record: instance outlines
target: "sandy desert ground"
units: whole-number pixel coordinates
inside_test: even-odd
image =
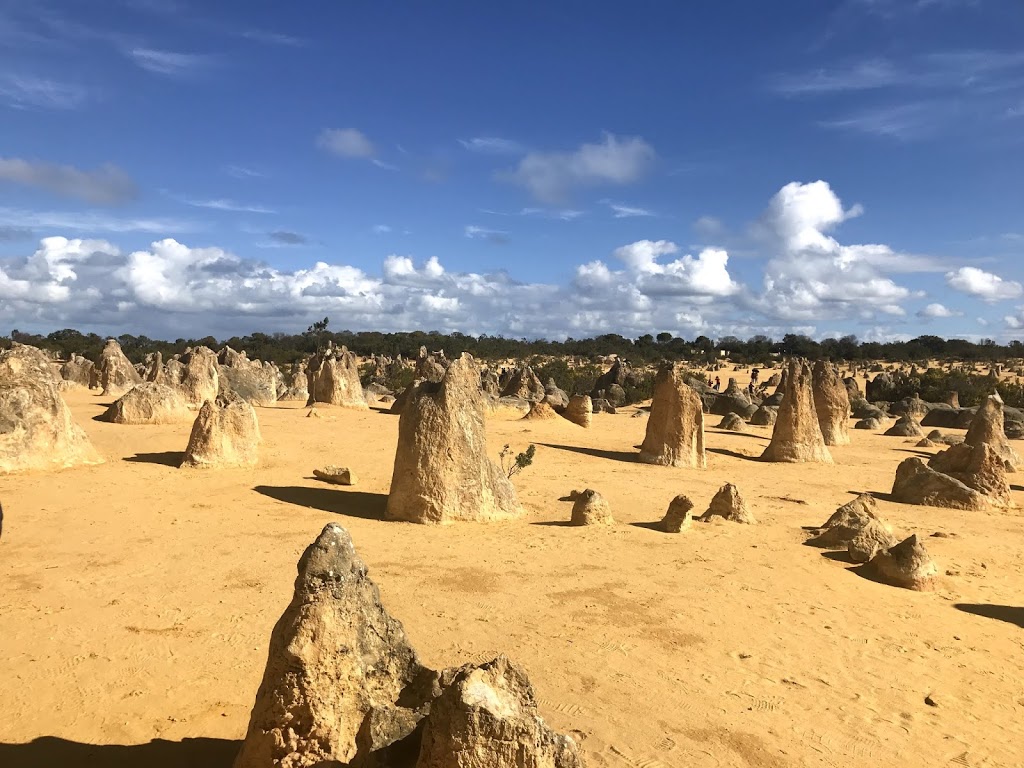
[[[630,410],[596,417],[589,431],[566,421],[488,421],[489,447],[538,445],[536,463],[514,479],[528,515],[518,522],[430,527],[381,521],[399,428],[396,416],[321,407],[322,419],[307,419],[300,402],[258,409],[264,440],[261,464],[256,470],[182,471],[175,468],[191,426],[124,426],[93,421],[109,400],[80,389],[65,397],[107,462],[94,468],[0,477],[5,520],[0,550],[0,766],[100,766],[104,768],[228,767],[240,742],[263,668],[271,628],[290,598],[297,557],[328,521],[348,527],[391,613],[401,620],[424,662],[438,668],[507,654],[527,667],[549,724],[581,735],[589,765],[640,768],[696,766],[1024,766],[1024,516],[1019,512],[985,514],[900,505],[886,500],[899,461],[921,452],[905,440],[852,430],[853,446],[832,449],[838,466],[766,464],[753,460],[768,442],[767,428],[734,435],[708,427],[709,465],[705,471],[670,469],[633,463],[647,420]],[[918,593],[881,585],[860,576],[849,562],[803,545],[805,526],[819,524],[860,490],[878,493],[880,512],[902,533],[919,532],[944,575],[937,592]],[[760,524],[698,523],[681,536],[652,530],[675,494],[687,493],[701,512],[725,481],[736,482]],[[570,489],[596,488],[609,499],[618,524],[612,528],[568,528]],[[313,467],[329,463],[352,466],[361,480],[353,489],[325,485],[310,478]],[[1024,508],[1024,475],[1013,475],[1015,502]]]

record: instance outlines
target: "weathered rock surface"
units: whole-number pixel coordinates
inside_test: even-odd
[[[307,405],[322,403],[338,406],[361,409],[368,408],[360,380],[356,355],[343,346],[339,349],[329,349],[309,360],[307,366],[307,387],[309,394]],[[478,375],[474,371],[474,386],[479,390]]]
[[[680,494],[675,497],[671,502],[661,523],[662,528],[665,532],[672,533],[678,533],[690,527],[692,518],[693,503],[687,496]]]
[[[704,417],[700,398],[681,378],[673,366],[665,364],[659,371],[655,380],[653,400],[644,438],[638,458],[640,462],[662,466],[706,468],[706,459],[704,439]]]
[[[868,562],[880,552],[889,549],[897,544],[897,540],[890,526],[878,519],[871,519],[850,540],[847,547],[849,556],[854,562],[861,563]]]
[[[575,499],[571,515],[571,523],[578,525],[612,525],[614,521],[609,504],[600,493],[592,489],[586,489]]]
[[[867,573],[882,582],[890,585],[913,590],[933,590],[938,569],[923,545],[914,534],[898,544],[877,554],[865,567]]]
[[[40,349],[16,343],[11,349],[0,351],[0,473],[37,469],[58,469],[85,464],[96,464],[102,461],[86,434],[73,420],[71,413],[59,392],[57,379],[47,356]]]
[[[911,416],[905,415],[899,418],[894,425],[885,431],[884,436],[913,437],[922,437],[924,434],[920,424]]]
[[[80,355],[73,355],[61,366],[60,373],[62,379],[88,388],[92,385],[92,381],[95,366],[93,362]]]
[[[877,431],[883,426],[881,421],[877,418],[867,418],[859,421],[854,424],[854,429],[859,429]]]
[[[535,401],[530,404],[530,409],[524,418],[530,420],[548,420],[560,418],[557,412],[545,401]]]
[[[733,412],[731,412],[723,417],[721,421],[718,425],[718,428],[729,431],[740,432],[745,432],[746,423],[739,415]]]
[[[189,404],[201,406],[205,402],[215,400],[220,392],[220,370],[215,352],[207,347],[200,346],[189,351],[186,356],[179,386],[184,398]]]
[[[1007,481],[1004,461],[1000,457],[987,443],[980,443],[974,446],[963,443],[948,448],[932,457],[928,462],[929,468],[954,478],[969,487],[985,495],[990,501],[998,506],[1007,507],[1011,505],[1010,489]]]
[[[1014,471],[1021,465],[1021,459],[1009,442],[1004,429],[1004,411],[1002,399],[997,395],[989,395],[977,411],[964,439],[964,443],[973,446],[984,444],[989,446],[998,457],[1004,461],[1007,471]]]
[[[135,385],[142,382],[142,378],[124,354],[119,343],[114,339],[108,339],[101,353],[100,360],[98,365],[102,395],[118,395]]]
[[[347,486],[351,486],[357,484],[357,479],[356,475],[350,468],[333,465],[325,465],[324,467],[313,470],[313,476],[327,483]]]
[[[846,548],[859,531],[865,527],[870,521],[878,519],[876,501],[871,495],[865,493],[841,506],[819,527],[817,535],[804,542],[811,546],[840,549]]]
[[[181,468],[209,468],[250,467],[258,462],[258,450],[261,437],[256,413],[252,405],[236,396],[222,395],[215,400],[207,400],[200,410],[194,424]]]
[[[706,522],[716,517],[721,517],[730,521],[746,524],[755,524],[756,520],[747,507],[736,486],[730,483],[726,483],[719,490],[713,498],[707,510],[700,519]]]
[[[785,389],[771,441],[761,456],[764,461],[780,462],[814,462],[832,464],[833,460],[824,441],[813,399],[810,368],[806,361],[790,360],[785,383]]]
[[[575,395],[570,398],[567,408],[562,415],[571,422],[585,428],[589,428],[592,422],[593,414],[593,406],[591,398],[587,395]]]
[[[757,426],[775,426],[778,416],[778,407],[762,405],[755,412],[751,417],[749,424]]]
[[[501,397],[516,397],[533,402],[543,400],[546,394],[544,386],[529,365],[524,365],[516,369],[508,383],[502,390],[500,394]]]
[[[892,492],[893,500],[904,503],[967,510],[983,510],[991,507],[983,494],[948,475],[937,471],[925,464],[923,460],[916,456],[905,460],[898,466]]]
[[[484,406],[476,364],[471,356],[464,354],[447,368],[441,383],[424,381],[414,386],[402,411],[392,481],[386,509],[387,519],[424,523],[447,523],[455,521],[487,521],[512,518],[522,514],[512,483],[487,455],[484,421]]]
[[[846,445],[850,443],[848,428],[850,409],[848,392],[837,367],[823,360],[815,362],[812,374],[812,388],[814,404],[825,445],[830,446]]]
[[[110,405],[102,416],[102,420],[113,423],[134,425],[151,424],[174,424],[195,419],[195,413],[188,406],[184,398],[177,389],[156,382],[144,382],[135,386]]]

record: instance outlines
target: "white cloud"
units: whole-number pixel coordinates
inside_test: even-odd
[[[376,234],[384,234],[392,232],[392,227],[388,225],[382,224],[377,224],[372,227],[372,231]]]
[[[192,74],[212,63],[213,57],[207,55],[176,52],[144,48],[132,48],[127,51],[128,56],[140,67],[152,73],[171,76],[180,76]]]
[[[250,167],[237,165],[229,165],[224,168],[224,172],[237,179],[265,178],[266,174]]]
[[[488,154],[523,154],[526,150],[522,145],[512,140],[496,137],[475,137],[470,139],[458,139],[459,143],[466,149],[473,152]]]
[[[341,157],[364,158],[370,158],[374,156],[376,151],[374,145],[363,133],[356,129],[351,128],[347,129],[326,129],[322,131],[317,140],[317,146],[333,154]]]
[[[966,266],[946,273],[946,282],[953,288],[974,297],[989,302],[1017,298],[1024,294],[1024,286],[1019,282],[1004,279],[994,274],[975,267]]]
[[[75,109],[84,105],[91,97],[91,90],[80,85],[26,75],[4,74],[0,76],[0,99],[16,109],[28,109],[35,108],[42,109],[65,110]]]
[[[602,200],[601,202],[608,206],[611,210],[614,218],[652,217],[658,216],[657,214],[645,208],[627,205],[608,200]]]
[[[703,215],[694,222],[693,228],[696,233],[703,238],[709,239],[721,236],[725,233],[725,228],[722,222],[718,218],[707,215]]]
[[[930,303],[917,312],[917,316],[926,319],[945,318],[949,318],[962,315],[962,313],[951,310],[941,303]]]
[[[655,156],[654,149],[640,137],[617,137],[611,134],[605,134],[601,143],[583,145],[573,152],[545,152],[533,151],[524,156],[516,169],[502,176],[525,187],[542,202],[555,203],[562,201],[574,187],[630,184],[640,179],[651,165]]]
[[[36,211],[4,207],[0,207],[0,226],[16,227],[33,229],[68,230],[79,232],[101,232],[116,233],[141,232],[153,234],[170,233],[184,233],[196,230],[198,225],[191,221],[158,217],[135,218],[131,217],[118,217],[97,213],[92,211],[78,212]]]
[[[86,171],[68,165],[57,165],[14,158],[0,158],[0,182],[10,182],[42,189],[59,196],[79,199],[92,204],[105,205],[124,203],[136,197],[138,191],[136,185],[125,172],[113,165],[106,165],[96,170]]]
[[[499,244],[506,243],[509,239],[508,232],[500,230],[496,230],[474,225],[467,225],[464,229],[464,237],[471,239],[480,239]]]
[[[194,207],[198,207],[228,212],[238,212],[264,214],[277,214],[276,210],[260,205],[240,203],[229,199],[218,199],[206,200],[184,199],[183,202]]]

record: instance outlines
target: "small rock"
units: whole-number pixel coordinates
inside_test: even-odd
[[[331,465],[327,465],[320,469],[314,469],[313,473],[315,477],[326,482],[340,485],[351,486],[357,484],[357,478],[354,472],[347,467],[343,467]]]
[[[934,694],[930,694],[925,697],[924,701],[926,705],[933,707],[937,707],[939,706],[938,702],[934,699]]]
[[[571,522],[577,525],[610,525],[615,524],[608,503],[596,490],[587,489],[576,498],[572,511]]]

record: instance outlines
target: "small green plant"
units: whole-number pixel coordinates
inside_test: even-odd
[[[535,445],[530,444],[526,450],[518,454],[512,459],[512,451],[509,444],[506,444],[499,455],[501,466],[509,479],[513,476],[532,464],[535,455],[536,449]]]

